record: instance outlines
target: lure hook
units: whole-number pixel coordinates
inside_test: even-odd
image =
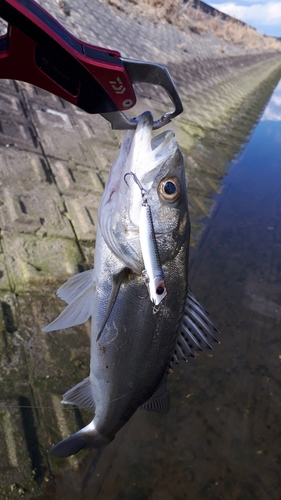
[[[142,185],[135,173],[131,172],[127,172],[124,176],[124,180],[128,187],[129,187],[128,183],[126,179],[127,176],[129,175],[133,177],[133,179],[138,186],[140,188],[142,197],[144,198],[147,192]]]

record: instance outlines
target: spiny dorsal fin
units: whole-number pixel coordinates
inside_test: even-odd
[[[177,363],[181,360],[187,361],[187,357],[194,356],[194,351],[203,351],[206,349],[212,349],[211,342],[219,343],[213,332],[218,332],[218,331],[209,318],[205,309],[202,307],[189,288],[181,325],[174,353],[170,365],[170,369],[173,362]]]
[[[166,377],[164,381],[150,398],[150,399],[140,406],[140,410],[144,410],[157,412],[163,414],[167,413],[169,411],[170,405],[169,391],[168,386],[167,380]]]
[[[93,411],[95,410],[95,403],[92,389],[92,385],[89,377],[76,385],[65,393],[62,398],[62,403],[67,404],[74,404],[82,408],[89,409]]]
[[[66,283],[65,283],[59,288],[57,292],[57,296],[64,300],[69,304],[75,301],[91,287],[93,286],[94,280],[94,268],[75,275],[69,278]]]

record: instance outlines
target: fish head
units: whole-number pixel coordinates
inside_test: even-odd
[[[140,244],[139,227],[140,213],[144,198],[144,192],[152,213],[153,225],[161,260],[171,259],[177,250],[182,238],[189,239],[189,222],[185,175],[183,158],[173,131],[169,130],[152,137],[153,118],[150,112],[144,112],[138,119],[138,124],[136,130],[127,132],[121,147],[118,158],[111,170],[100,205],[98,214],[99,228],[104,239],[110,249],[123,264],[140,275],[144,267]],[[139,181],[134,183],[133,176]]]

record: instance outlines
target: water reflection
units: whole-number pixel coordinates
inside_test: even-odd
[[[265,108],[262,118],[265,116],[268,110],[272,109],[272,104],[280,95],[280,84],[279,84],[266,107],[271,91],[274,87],[270,89],[269,85],[265,85],[260,88],[258,93],[253,94],[244,102],[243,106],[230,117],[228,123],[224,123],[216,130],[206,131],[205,137],[196,141],[195,147],[185,152],[185,160],[187,171],[189,202],[190,213],[192,226],[191,239],[193,245],[199,241],[204,230],[207,220],[206,216],[210,216],[219,198],[214,197],[214,193],[220,193],[224,188],[225,181],[224,177],[226,173],[231,166],[231,162],[239,153],[246,143],[250,138],[250,133],[259,118],[261,111]],[[280,75],[276,74],[273,84],[277,85]]]
[[[281,121],[281,81],[277,86],[272,97],[261,118],[261,121]]]

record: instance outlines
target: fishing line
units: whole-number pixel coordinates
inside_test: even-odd
[[[0,411],[2,410],[6,410],[11,408],[14,409],[26,408],[31,409],[51,409],[55,411],[54,407],[52,406],[45,406],[19,405],[13,405],[1,406],[0,404]],[[64,405],[64,407],[62,407],[66,410],[70,410],[81,409],[81,408],[77,406],[69,407],[68,405],[68,407]],[[92,408],[90,407],[83,406],[83,409],[87,409],[92,410]]]

